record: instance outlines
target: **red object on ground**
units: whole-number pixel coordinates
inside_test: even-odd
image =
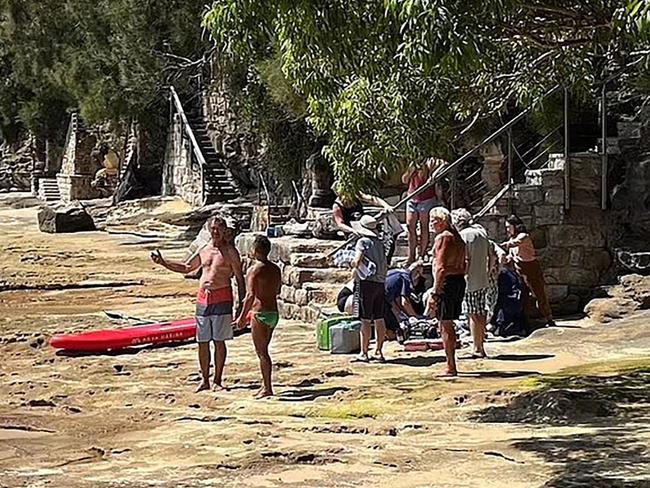
[[[164,344],[187,341],[195,338],[196,328],[196,322],[195,318],[191,318],[172,322],[151,324],[120,329],[103,330],[74,334],[53,336],[48,343],[54,348],[79,351],[95,352],[122,349],[133,346],[139,346],[153,344]]]
[[[404,343],[404,351],[409,352],[414,352],[435,351],[444,349],[444,345],[441,339],[417,339],[413,340],[409,340]]]

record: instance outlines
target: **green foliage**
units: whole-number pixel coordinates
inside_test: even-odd
[[[232,106],[241,122],[248,126],[249,137],[260,137],[264,150],[260,165],[264,172],[272,175],[282,187],[284,194],[292,193],[291,180],[300,181],[303,162],[315,152],[319,150],[322,145],[306,122],[307,108],[305,97],[298,93],[288,81],[281,69],[277,57],[269,57],[255,66],[249,67],[233,62],[223,62],[219,68],[220,88],[227,90],[230,98],[235,102]]]
[[[613,65],[626,63],[630,52],[642,45],[645,25],[639,18],[647,2],[637,8],[637,1],[593,0],[556,1],[552,0],[469,0],[462,2],[447,0],[327,0],[215,0],[204,21],[225,56],[255,68],[280,55],[282,70],[296,91],[306,97],[309,111],[308,122],[329,141],[324,150],[345,190],[351,193],[366,188],[408,164],[431,155],[445,156],[450,150],[449,140],[477,114],[487,115],[528,104],[557,83],[572,85],[574,90],[586,90]],[[636,9],[634,20],[627,13],[629,8]]]
[[[131,119],[142,121],[163,112],[159,107],[165,104],[164,87],[171,83],[182,85],[202,67],[194,61],[209,48],[202,39],[199,24],[204,6],[203,2],[172,0],[159,1],[117,0],[0,0],[0,72],[6,75],[4,83],[0,83],[0,111],[5,125],[14,122],[17,117],[38,136],[60,140],[66,129],[67,111],[80,109],[83,119],[90,123],[108,120]]]

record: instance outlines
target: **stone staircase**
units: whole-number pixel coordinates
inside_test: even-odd
[[[206,166],[203,170],[203,179],[205,199],[204,204],[209,204],[217,202],[223,202],[235,199],[241,194],[230,172],[225,165],[222,158],[215,148],[209,135],[205,121],[201,115],[196,111],[188,113],[188,121],[196,138],[206,162]]]
[[[286,319],[298,320],[314,323],[327,314],[336,312],[336,298],[343,285],[351,279],[351,269],[331,267],[327,258],[327,253],[339,246],[342,241],[299,238],[287,236],[272,239],[272,252],[270,258],[282,268],[282,289],[279,302],[281,316]],[[237,237],[237,247],[243,257],[249,255],[256,233],[245,233]]]
[[[269,223],[270,226],[279,226],[284,224],[289,221],[291,217],[290,212],[292,207],[288,205],[278,205],[276,206],[272,206],[270,210]]]
[[[61,200],[61,196],[56,178],[40,178],[39,181],[38,192],[37,197],[41,200],[47,203],[52,202],[57,202]]]

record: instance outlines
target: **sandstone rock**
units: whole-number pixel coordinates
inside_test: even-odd
[[[318,213],[314,222],[312,229],[313,236],[319,239],[336,239],[339,235],[339,231],[338,227],[334,221],[331,211],[324,211]]]
[[[569,287],[566,285],[547,285],[547,292],[550,303],[558,303],[566,299],[569,293],[568,294]]]
[[[283,235],[291,236],[306,237],[312,237],[312,224],[309,222],[300,223],[292,219],[291,221],[281,226]]]
[[[344,284],[350,279],[351,273],[349,269],[343,269],[329,268],[323,269],[313,268],[299,268],[291,266],[286,266],[283,270],[283,283],[293,286],[295,288],[301,288],[303,284],[308,282],[331,283],[339,283]]]
[[[562,223],[564,214],[564,208],[560,205],[539,205],[534,207],[535,223],[536,226],[545,225],[553,225]]]
[[[582,248],[574,248],[576,249],[571,249],[569,259],[569,263],[571,266],[575,266],[579,267],[583,265],[584,255],[584,249]]]
[[[330,305],[332,306],[336,305],[336,300],[342,287],[342,284],[316,283],[305,283],[302,288],[308,292],[308,304]]]
[[[536,170],[527,170],[525,173],[527,185],[536,185],[546,187],[563,187],[564,183],[564,171],[560,169],[540,169]]]
[[[585,307],[585,312],[589,317],[598,322],[605,322],[622,317],[637,310],[650,309],[650,276],[630,275],[620,277],[620,284],[607,289],[610,297],[594,299]]]
[[[548,284],[563,284],[581,286],[594,286],[598,284],[598,276],[594,271],[576,267],[565,266],[560,268],[548,268],[544,270],[545,279]]]
[[[539,258],[542,265],[543,269],[564,267],[569,264],[570,253],[568,249],[555,247],[548,247],[539,252]]]
[[[583,264],[586,268],[594,270],[601,274],[606,271],[611,267],[613,260],[609,251],[605,249],[585,249]]]
[[[584,311],[589,318],[597,322],[603,323],[608,322],[614,319],[618,319],[636,309],[634,300],[632,300],[620,297],[615,297],[613,298],[600,298],[592,300],[585,306]]]
[[[520,185],[515,190],[513,195],[518,204],[521,203],[527,205],[538,204],[542,202],[542,193],[539,187],[536,186]]]
[[[581,302],[580,298],[576,295],[570,294],[558,303],[553,304],[552,307],[553,312],[555,316],[571,315],[576,313],[580,311],[580,306]]]
[[[92,217],[87,213],[83,207],[72,204],[60,205],[55,207],[45,206],[39,211],[38,216],[39,228],[41,232],[56,233],[67,233],[88,231],[92,231],[96,230]]]
[[[329,260],[325,254],[313,253],[306,254],[295,254],[291,255],[289,264],[293,266],[300,267],[321,268],[325,268],[329,266]]]
[[[339,246],[342,241],[331,241],[315,239],[310,239],[298,238],[290,236],[285,236],[272,239],[272,248],[271,259],[275,261],[281,261],[285,263],[290,263],[291,259],[294,254],[325,254]],[[256,233],[246,233],[241,235],[236,239],[237,247],[242,255],[247,255],[252,247],[253,241]]]
[[[549,244],[553,246],[562,247],[588,246],[593,247],[603,247],[605,244],[605,239],[603,234],[598,228],[584,225],[563,225],[561,226],[552,226],[548,228],[549,240]]]
[[[564,190],[560,188],[552,188],[545,191],[544,195],[544,199],[545,203],[552,205],[564,205]]]

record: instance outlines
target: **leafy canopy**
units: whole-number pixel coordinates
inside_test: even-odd
[[[204,3],[196,0],[0,0],[0,74],[4,75],[0,87],[0,121],[6,130],[20,121],[39,136],[59,138],[65,131],[68,110],[80,110],[83,118],[91,123],[108,120],[133,119],[147,122],[165,107],[164,87],[170,83],[183,83],[200,68],[201,55],[209,48],[202,39],[199,23],[204,9]]]
[[[308,0],[215,0],[204,20],[225,59],[255,67],[278,57],[285,77],[308,104],[308,121],[329,141],[323,151],[332,163],[344,191],[353,193],[373,185],[386,176],[430,155],[446,156],[452,150],[450,142],[459,131],[481,117],[531,102],[557,83],[588,87],[604,76],[605,71],[626,63],[634,51],[642,50],[648,41],[648,9],[646,0],[532,0]]]

